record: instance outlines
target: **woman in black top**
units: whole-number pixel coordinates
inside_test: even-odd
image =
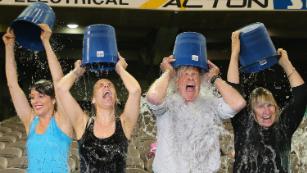
[[[279,63],[285,72],[292,88],[292,96],[289,102],[281,109],[278,106],[271,92],[264,88],[260,87],[253,90],[249,97],[249,107],[243,110],[232,119],[232,124],[234,129],[235,149],[235,153],[234,172],[247,173],[284,173],[289,172],[289,159],[291,148],[291,139],[295,131],[298,127],[304,115],[307,101],[306,86],[303,80],[299,74],[295,69],[288,58],[287,52],[282,49],[278,49],[278,52],[281,56],[279,60]],[[232,83],[233,86],[240,90],[239,83],[239,72],[238,65],[240,48],[239,31],[237,31],[232,33],[232,53],[227,76],[228,82]]]
[[[79,144],[80,162],[81,172],[84,173],[120,173],[125,172],[125,166],[128,143],[135,125],[138,119],[141,90],[139,83],[126,70],[127,64],[123,57],[119,56],[119,60],[116,65],[115,70],[122,80],[128,92],[128,98],[123,111],[119,118],[115,118],[115,108],[117,96],[115,88],[112,82],[106,79],[100,79],[95,83],[93,91],[92,103],[95,108],[95,117],[89,117],[82,109],[69,91],[76,80],[84,73],[84,69],[80,66],[82,61],[78,60],[75,64],[75,69],[62,78],[60,82],[56,84],[56,91],[58,92],[60,103],[71,120]]]

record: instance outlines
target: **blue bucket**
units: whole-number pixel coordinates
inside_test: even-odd
[[[196,32],[185,32],[178,34],[175,41],[175,45],[173,51],[173,56],[174,54],[176,60],[173,64],[174,68],[178,68],[181,66],[191,66],[199,68],[203,71],[208,71],[207,58],[206,41],[205,37],[201,34]]]
[[[244,27],[240,31],[240,58],[241,70],[248,73],[252,73],[261,71],[265,69],[269,68],[278,62],[278,58],[279,56],[265,27],[264,24],[258,22]]]
[[[109,71],[114,70],[116,64],[118,60],[118,52],[117,48],[115,31],[113,27],[109,25],[103,24],[94,24],[96,25],[91,25],[87,27],[85,33],[84,32],[83,45],[83,52],[82,65],[91,71]]]
[[[42,23],[46,24],[52,29],[54,25],[55,21],[55,14],[51,7],[50,8],[47,4],[40,2],[35,2],[37,3],[33,3],[25,9],[23,11],[12,23],[10,28],[13,28],[17,43],[23,47],[24,48],[29,49],[35,51],[40,51],[44,50],[44,48],[40,38],[41,32],[41,28],[37,25]]]

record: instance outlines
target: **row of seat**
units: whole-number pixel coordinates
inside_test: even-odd
[[[0,173],[9,173],[13,172],[20,173],[26,172],[27,164],[26,141],[26,133],[22,123],[16,116],[7,120],[0,122]],[[135,142],[131,142],[128,149],[127,168],[127,173],[146,173],[150,172],[145,170],[144,160],[141,157],[141,152],[136,148],[141,148],[136,146]],[[69,161],[70,169],[72,173],[79,173],[79,169],[80,159],[78,151],[78,143],[75,141],[73,141],[71,147]],[[135,141],[135,139],[132,140]]]
[[[11,121],[5,122],[5,121],[0,123],[0,173],[23,173],[27,167],[27,156],[25,148],[25,144],[26,134],[23,125],[18,121]]]
[[[9,119],[1,122],[0,127],[0,173],[26,173],[27,163],[27,156],[25,148],[26,133],[24,128],[22,124],[18,118],[16,117]]]

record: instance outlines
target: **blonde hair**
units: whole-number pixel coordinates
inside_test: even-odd
[[[180,66],[180,67],[176,69],[176,77],[179,77],[182,73],[183,72],[187,70],[188,69],[197,69],[198,73],[199,71],[200,76],[203,74],[201,70],[199,68],[192,66]]]
[[[262,87],[257,87],[259,88],[255,88],[250,95],[249,102],[249,109],[253,112],[255,106],[260,103],[266,103],[274,105],[276,110],[276,120],[275,120],[276,122],[279,118],[280,109],[274,97],[270,91]]]

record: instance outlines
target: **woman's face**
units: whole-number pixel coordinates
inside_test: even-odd
[[[45,115],[52,114],[54,110],[55,106],[55,99],[54,99],[49,96],[45,94],[40,93],[34,89],[31,89],[29,97],[30,97],[30,102],[35,113],[37,115],[42,116],[40,115]]]
[[[273,125],[276,120],[276,108],[273,104],[269,103],[258,103],[254,106],[253,110],[255,115],[256,122],[257,121],[260,126],[267,127],[267,128]]]
[[[101,80],[97,81],[94,87],[94,93],[92,102],[96,105],[94,106],[110,107],[114,107],[116,100],[117,97],[115,88],[112,82],[106,79],[99,79]]]

